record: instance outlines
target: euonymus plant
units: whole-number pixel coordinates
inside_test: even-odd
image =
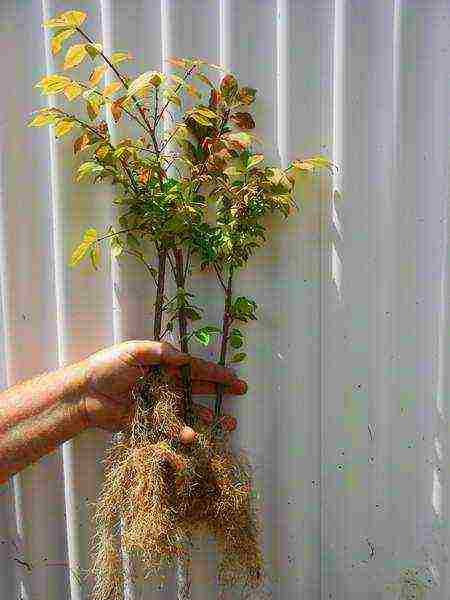
[[[180,347],[186,353],[192,339],[207,347],[214,335],[220,338],[219,364],[225,365],[245,361],[243,324],[258,317],[256,300],[234,294],[234,282],[240,270],[246,267],[248,259],[266,240],[267,215],[279,213],[286,218],[298,208],[294,199],[297,175],[322,168],[333,169],[334,165],[321,155],[294,160],[285,168],[268,164],[262,151],[262,140],[254,134],[255,122],[251,112],[258,91],[250,87],[241,85],[236,76],[219,66],[197,58],[170,58],[170,73],[150,69],[131,79],[122,67],[134,58],[125,50],[106,55],[101,44],[92,39],[85,28],[86,13],[71,10],[50,19],[44,25],[55,32],[50,45],[53,55],[61,57],[60,72],[45,75],[36,85],[44,95],[58,95],[67,102],[39,109],[29,124],[32,128],[51,124],[56,138],[73,135],[73,154],[84,158],[75,174],[75,181],[109,182],[114,190],[114,204],[120,207],[119,221],[102,232],[88,227],[72,255],[70,265],[74,266],[89,257],[94,270],[100,267],[102,243],[108,242],[112,258],[119,260],[123,254],[132,255],[143,264],[155,283],[154,338],[161,341],[178,321]],[[224,307],[222,323],[203,323],[203,313],[187,283],[195,263],[199,269],[213,273],[223,293]],[[185,419],[192,420],[192,409],[189,370],[183,372]],[[112,128],[119,130],[126,120],[138,133],[133,137],[112,136]],[[219,424],[223,390],[218,388],[216,398],[214,427]],[[84,82],[77,74],[77,67],[87,62],[92,66],[89,78]],[[170,269],[177,292],[171,297],[166,293],[166,276]],[[142,240],[148,240],[155,248],[151,257],[143,248]],[[109,70],[109,83],[103,84]]]

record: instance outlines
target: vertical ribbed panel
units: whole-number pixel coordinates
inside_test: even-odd
[[[7,375],[5,384],[9,385],[58,366],[55,308],[56,304],[52,231],[52,213],[50,185],[49,140],[48,130],[35,133],[26,127],[30,112],[42,103],[35,94],[30,93],[31,87],[45,71],[45,51],[41,25],[42,15],[40,2],[20,3],[7,1],[0,4],[0,20],[2,24],[0,63],[2,72],[11,85],[11,93],[2,95],[0,149],[2,159],[1,180],[1,212],[2,232],[1,255],[4,361],[2,369]],[[9,530],[1,536],[7,556],[3,566],[14,579],[9,597],[31,599],[37,597],[54,597],[68,585],[68,569],[64,565],[67,558],[64,513],[64,485],[60,452],[55,452],[10,481],[11,497]],[[3,593],[7,598],[8,583]]]
[[[237,279],[236,290],[257,300],[261,320],[247,326],[249,361],[238,373],[250,383],[245,398],[226,400],[226,411],[240,418],[234,444],[247,449],[256,467],[256,486],[262,497],[265,554],[271,579],[267,587],[273,598],[312,600],[386,600],[394,596],[383,588],[398,578],[401,568],[432,565],[439,584],[426,597],[439,600],[448,598],[449,448],[449,184],[448,153],[450,4],[443,0],[314,0],[82,0],[68,3],[63,0],[5,0],[0,3],[0,64],[7,91],[0,98],[0,383],[3,387],[77,360],[116,341],[151,338],[154,288],[144,268],[130,256],[112,265],[105,244],[101,271],[94,273],[88,263],[69,270],[69,254],[89,225],[103,232],[116,216],[110,186],[73,183],[75,169],[69,137],[56,142],[46,130],[26,129],[29,112],[47,102],[32,86],[43,74],[59,68],[49,49],[50,32],[42,30],[41,21],[71,7],[88,12],[88,32],[109,51],[131,50],[136,60],[123,64],[130,76],[154,68],[169,70],[165,57],[191,55],[224,65],[259,92],[255,112],[268,159],[277,162],[319,153],[332,157],[341,170],[336,174],[299,179],[299,213],[287,223],[271,219],[269,242]],[[102,456],[109,434],[91,430],[14,477],[0,491],[0,598],[35,600],[87,600],[92,582],[81,586],[76,574],[87,570],[93,524],[88,503],[96,499],[102,480]],[[211,540],[194,540],[192,599],[216,598],[216,548]],[[198,276],[191,282],[210,324],[219,322],[223,299],[213,280]],[[126,600],[176,598],[173,572],[164,591],[127,586]],[[121,125],[113,134],[116,140],[133,131]],[[212,350],[192,345],[192,352],[207,357]]]
[[[111,280],[109,260],[102,259],[102,269],[96,274],[87,262],[78,269],[70,269],[67,265],[72,251],[88,227],[93,227],[100,231],[104,230],[110,221],[110,190],[106,184],[98,186],[87,183],[80,185],[74,182],[74,173],[83,156],[73,160],[72,139],[53,140],[51,142],[51,162],[52,200],[54,211],[54,261],[56,272],[56,284],[59,355],[60,365],[66,365],[112,343],[113,333]],[[100,430],[90,431],[63,445],[65,500],[68,554],[71,569],[70,590],[72,600],[81,600],[86,598],[92,585],[91,579],[86,585],[81,585],[77,572],[84,575],[89,567],[88,552],[94,529],[91,503],[97,497],[102,479],[103,468],[100,461],[109,435]],[[99,2],[83,1],[77,3],[77,7],[89,14],[88,34],[101,42],[101,15]],[[68,9],[66,1],[44,1],[44,19]],[[59,68],[61,58],[53,59],[47,43],[47,65],[50,73]],[[86,62],[80,70],[81,77],[85,79],[89,76],[92,67]],[[45,30],[48,39],[52,31]],[[65,103],[57,97],[56,102]]]

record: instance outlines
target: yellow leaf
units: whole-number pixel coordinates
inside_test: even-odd
[[[107,66],[105,65],[101,65],[103,66],[96,67],[91,74],[89,78],[89,85],[92,87],[96,86],[101,80],[107,70]]]
[[[97,241],[98,237],[96,229],[91,229],[86,230],[84,234],[82,241],[75,249],[72,253],[71,258],[69,264],[70,267],[76,266],[84,257],[89,249],[91,245]]]
[[[87,14],[80,11],[75,11],[71,10],[60,14],[56,17],[48,20],[44,22],[44,27],[53,28],[66,26],[71,25],[77,27],[83,24],[87,17]]]
[[[62,48],[63,42],[71,36],[76,30],[72,28],[68,29],[62,31],[54,36],[51,42],[52,55],[56,55],[60,52]]]
[[[56,119],[56,117],[52,115],[46,114],[38,114],[28,125],[28,127],[40,127],[49,124],[54,124]]]
[[[100,107],[98,104],[87,101],[86,105],[86,109],[89,117],[91,120],[95,120],[95,119],[98,115],[100,111]]]
[[[295,170],[304,171],[314,171],[315,167],[312,163],[306,160],[302,161],[298,160],[294,160],[291,164],[291,165]]]
[[[103,92],[104,97],[107,97],[119,90],[122,86],[122,82],[114,82],[106,86]]]
[[[75,124],[73,121],[66,121],[62,120],[56,125],[55,130],[55,136],[59,138],[71,131]]]
[[[151,85],[158,87],[165,79],[165,74],[155,71],[149,71],[142,74],[132,81],[128,89],[128,96],[131,96],[144,89],[149,87]]]
[[[62,69],[66,70],[74,67],[80,64],[87,55],[87,50],[86,52],[85,44],[75,44],[67,51]]]
[[[133,58],[132,54],[128,52],[115,52],[117,53],[113,53],[111,57],[111,61],[113,64],[117,64],[125,60],[132,60]]]
[[[55,74],[55,75],[48,76],[44,77],[41,81],[36,84],[35,87],[43,89],[43,93],[47,94],[60,93],[71,83],[71,79],[67,77]]]
[[[74,81],[72,83],[67,86],[64,90],[64,94],[69,101],[73,100],[79,96],[82,92],[83,90],[82,86],[78,83]]]
[[[106,145],[98,146],[100,147],[96,150],[95,155],[97,158],[101,159],[108,155],[111,151],[111,147],[107,144],[104,144]]]

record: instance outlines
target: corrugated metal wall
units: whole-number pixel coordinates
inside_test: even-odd
[[[131,75],[159,65],[170,55],[194,55],[225,64],[261,93],[256,113],[272,159],[281,161],[318,152],[331,156],[341,168],[333,180],[322,174],[298,192],[303,211],[287,225],[274,222],[270,242],[239,281],[239,290],[253,295],[261,306],[262,320],[249,330],[250,361],[240,372],[250,385],[248,396],[228,404],[240,421],[235,443],[249,450],[258,468],[257,485],[263,499],[264,546],[273,580],[269,591],[275,599],[380,600],[395,597],[383,587],[396,580],[404,566],[434,566],[427,599],[445,600],[450,594],[447,560],[449,512],[448,453],[450,385],[448,302],[450,1],[446,0],[164,0],[0,0],[0,144],[1,386],[77,360],[118,340],[151,337],[153,289],[139,265],[124,259],[122,268],[104,263],[101,272],[94,275],[88,265],[72,271],[66,268],[71,251],[86,226],[106,227],[114,218],[109,187],[74,184],[70,141],[52,141],[48,131],[25,128],[29,113],[44,102],[32,85],[55,67],[41,24],[44,18],[72,8],[89,12],[89,32],[108,49],[129,50],[137,57],[129,71]],[[0,491],[0,599],[77,600],[89,598],[89,587],[79,583],[77,573],[88,568],[87,551],[92,532],[91,507],[102,481],[101,457],[110,436],[100,431],[86,433],[10,480]],[[193,600],[215,598],[215,548],[210,541],[199,543],[194,555]],[[128,599],[175,598],[174,574],[164,592],[127,588]],[[210,316],[219,315],[217,290],[208,282],[197,282],[210,303]]]

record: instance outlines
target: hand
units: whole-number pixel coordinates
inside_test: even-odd
[[[191,365],[192,387],[192,394],[215,394],[217,382],[225,385],[225,394],[246,394],[247,386],[245,382],[237,378],[231,370],[211,362],[182,353],[169,343],[143,340],[134,340],[120,343],[92,354],[83,362],[86,369],[86,395],[82,400],[85,417],[90,427],[98,427],[113,432],[122,430],[131,412],[133,401],[130,392],[137,380],[146,372],[144,368],[153,365],[162,365],[176,380],[181,382],[181,366],[187,364]],[[211,410],[194,403],[193,409],[205,422],[212,423],[213,415]],[[181,440],[185,443],[191,443],[196,437],[195,431],[186,425],[181,434]],[[230,431],[234,430],[237,424],[235,419],[229,416],[223,416],[222,425]]]

